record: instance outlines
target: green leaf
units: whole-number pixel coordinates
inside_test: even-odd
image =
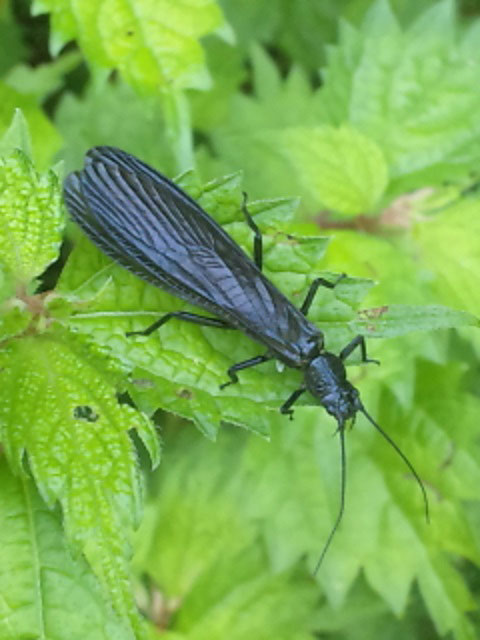
[[[333,236],[328,249],[325,260],[326,268],[334,272],[344,271],[355,274],[364,278],[372,278],[377,286],[370,288],[366,304],[373,307],[382,306],[386,303],[405,304],[423,304],[438,301],[438,297],[432,295],[418,268],[418,264],[414,262],[403,244],[392,242],[392,238],[386,234],[366,233],[361,233],[347,227],[325,230],[326,235]]]
[[[126,0],[109,0],[99,5],[92,0],[85,0],[79,3],[68,0],[36,0],[32,8],[35,13],[50,12],[53,32],[51,47],[55,53],[66,41],[76,38],[90,64],[98,67],[118,69],[128,83],[140,90],[155,93],[160,88],[205,88],[210,80],[204,64],[204,55],[198,39],[222,26],[223,22],[221,11],[215,0],[185,0],[180,4],[167,1],[152,3],[147,0],[137,0],[134,5]]]
[[[373,4],[363,25],[358,29],[346,24],[342,25],[338,44],[330,48],[324,73],[325,84],[319,91],[323,109],[322,122],[338,126],[347,123],[376,142],[382,150],[387,160],[392,181],[389,187],[389,193],[400,193],[429,184],[438,184],[474,170],[480,160],[480,88],[476,80],[480,65],[479,47],[468,47],[469,34],[456,26],[454,18],[454,3],[450,0],[438,2],[424,12],[414,24],[402,29],[392,13],[386,0],[379,0]]]
[[[351,4],[351,0],[337,0],[333,2],[329,0],[317,3],[313,3],[308,0],[298,0],[292,3],[287,0],[282,0],[281,5],[278,10],[280,23],[276,34],[279,46],[283,48],[292,59],[311,71],[315,72],[324,63],[325,49],[325,44],[334,40],[336,36],[337,21],[344,11]]]
[[[2,219],[2,225],[0,229],[0,260],[7,268],[19,284],[26,285],[36,276],[40,275],[50,263],[57,258],[63,232],[63,216],[60,189],[56,175],[51,170],[48,174],[40,175],[35,171],[30,161],[20,150],[0,161],[0,215]]]
[[[33,68],[23,64],[19,64],[11,69],[5,79],[5,83],[20,93],[35,96],[38,101],[44,100],[48,95],[60,89],[65,75],[70,72],[82,61],[78,51],[74,51],[65,54],[46,64],[39,65]]]
[[[208,37],[205,42],[208,67],[212,76],[212,86],[209,91],[193,91],[189,93],[192,112],[192,119],[195,123],[195,127],[204,130],[215,130],[219,123],[228,118],[230,107],[230,101],[241,83],[245,81],[247,76],[243,57],[240,51],[215,37]]]
[[[458,201],[437,214],[419,218],[414,227],[414,236],[420,254],[426,266],[434,275],[433,287],[446,303],[466,309],[472,313],[480,316],[480,293],[477,285],[480,268],[480,250],[478,239],[480,232],[480,200],[477,196]]]
[[[2,55],[0,59],[0,77],[19,60],[23,57],[25,47],[22,36],[22,30],[19,24],[14,18],[12,8],[6,3],[0,4],[0,41],[2,44]]]
[[[0,156],[5,157],[11,155],[13,151],[17,149],[23,152],[25,156],[30,159],[32,158],[32,144],[28,124],[21,110],[16,108],[11,123],[3,135],[0,141]]]
[[[311,629],[314,624],[314,608],[317,598],[316,588],[304,571],[291,571],[278,575],[258,575],[264,566],[259,557],[261,552],[258,545],[252,549],[247,549],[232,561],[220,562],[198,580],[188,597],[175,625],[178,629],[183,630],[187,638],[193,640],[222,639],[228,636],[233,640],[242,640],[249,637],[254,637],[259,640],[269,640],[273,636],[279,640],[311,640]],[[222,604],[226,598],[228,606]],[[248,617],[244,614],[248,609]]]
[[[61,154],[66,166],[67,171],[78,169],[83,163],[83,157],[88,148],[98,145],[112,145],[126,150],[140,157],[146,162],[159,165],[165,173],[169,174],[175,170],[172,151],[167,143],[160,99],[156,96],[138,96],[132,88],[118,79],[117,81],[98,80],[88,86],[81,98],[66,92],[55,113],[55,123],[65,140],[65,146]],[[127,120],[130,124],[127,128],[124,124]],[[156,141],[152,145],[152,137]]]
[[[452,629],[452,622],[455,622],[455,630],[460,638],[474,638],[472,629],[465,616],[459,616],[461,610],[470,610],[474,608],[474,602],[463,581],[455,569],[448,565],[444,559],[426,561],[427,572],[419,575],[419,585],[423,596],[435,622],[439,633],[443,635]]]
[[[81,556],[74,557],[63,535],[58,513],[47,508],[39,496],[32,481],[26,476],[15,478],[9,470],[3,457],[0,461],[0,485],[1,489],[0,510],[0,591],[2,595],[0,607],[0,634],[3,640],[17,640],[21,638],[44,638],[63,637],[67,628],[69,640],[132,640],[132,635],[126,626],[122,625],[102,596],[98,583]]]
[[[480,477],[478,450],[478,399],[459,392],[451,394],[451,388],[457,389],[461,367],[420,364],[417,368],[414,407],[403,411],[387,389],[370,379],[371,368],[364,375],[360,386],[364,403],[412,461],[427,486],[432,512],[429,527],[424,521],[420,491],[400,459],[382,438],[361,417],[348,437],[347,505],[344,519],[318,577],[330,603],[337,609],[345,600],[362,566],[369,584],[396,615],[404,614],[414,579],[419,579],[427,607],[440,633],[454,630],[460,638],[467,627],[464,616],[474,603],[448,552],[480,562],[475,533],[470,529],[462,505],[465,500],[479,500],[476,491]],[[165,430],[166,456],[140,537],[139,570],[147,568],[168,599],[185,593],[191,584],[204,586],[203,573],[216,556],[235,555],[237,545],[260,529],[264,538],[270,563],[276,571],[282,571],[307,555],[310,568],[314,565],[339,509],[340,458],[337,441],[332,438],[333,422],[321,408],[305,410],[297,409],[293,424],[272,414],[272,437],[269,443],[236,429],[223,429],[215,446],[183,427]],[[180,538],[163,529],[164,523],[179,526]],[[228,538],[229,520],[231,529],[239,532],[238,537]],[[197,607],[210,605],[197,595]],[[182,604],[174,620],[182,618]],[[188,599],[180,598],[187,608]]]
[[[415,584],[408,602],[408,608],[405,614],[400,617],[389,610],[385,603],[380,600],[377,595],[365,582],[362,575],[357,581],[349,595],[348,601],[339,609],[334,609],[324,604],[320,609],[316,627],[317,632],[341,634],[353,640],[366,640],[370,638],[378,638],[387,637],[393,640],[402,640],[407,637],[416,639],[418,632],[421,628],[420,637],[435,637],[435,631]]]
[[[247,51],[252,44],[273,43],[279,51],[279,56],[301,66],[314,74],[324,62],[326,44],[335,40],[337,31],[337,23],[340,16],[346,13],[351,18],[364,15],[366,6],[371,4],[370,0],[325,0],[313,3],[309,0],[297,0],[293,3],[289,0],[249,1],[221,0],[227,19],[234,29],[240,51]],[[400,8],[413,3],[401,0]]]
[[[9,298],[2,306],[2,312],[0,316],[0,337],[2,340],[20,334],[26,330],[32,321],[33,317],[33,309],[29,309],[27,302],[14,297],[13,287],[5,297]]]
[[[274,38],[274,34],[282,18],[281,14],[282,10],[281,4],[281,0],[271,0],[268,2],[245,2],[239,3],[234,0],[222,0],[222,7],[225,13],[226,18],[234,30],[238,46],[242,52],[247,50],[253,44],[260,42],[266,42],[270,41]]]
[[[374,210],[388,183],[388,168],[383,154],[379,146],[372,140],[351,128],[343,126],[337,129],[330,127],[290,128],[283,137],[283,142],[288,149],[294,165],[305,187],[317,201],[334,210],[346,214],[353,215]]]
[[[7,300],[13,296],[15,292],[15,284],[13,279],[9,273],[8,275],[6,268],[0,263],[0,302],[2,303]],[[5,315],[8,313],[8,312],[4,305],[2,304],[2,309]],[[2,323],[3,318],[0,321]]]
[[[18,108],[22,111],[28,124],[33,145],[33,161],[39,170],[44,170],[50,166],[54,154],[58,151],[61,144],[61,139],[57,131],[36,103],[35,99],[31,96],[24,95],[16,91],[0,81],[0,129],[1,135],[12,126],[12,121]]]
[[[447,307],[434,306],[386,305],[381,307],[362,310],[358,312],[358,316],[351,324],[355,326],[354,330],[366,336],[377,337],[392,337],[415,331],[426,331],[438,329],[457,328],[464,326],[480,326],[480,320],[468,312],[451,309]]]
[[[417,21],[402,28],[385,0],[373,3],[361,29],[341,22],[339,44],[328,47],[327,65],[324,71],[325,84],[314,93],[300,70],[294,67],[284,82],[272,62],[256,48],[252,55],[254,96],[233,95],[222,122],[217,121],[208,128],[216,157],[210,158],[205,148],[197,157],[202,169],[212,175],[245,167],[248,191],[259,196],[267,192],[280,195],[299,193],[302,184],[289,170],[287,159],[291,156],[292,147],[277,144],[289,127],[315,128],[321,125],[348,126],[378,145],[387,164],[389,177],[387,196],[467,175],[477,167],[480,156],[480,91],[475,80],[480,62],[474,43],[476,30],[461,31],[455,27],[452,1],[444,0],[423,11]],[[317,207],[319,203],[308,190],[306,207]],[[410,16],[420,11],[401,5],[398,12]],[[284,191],[272,191],[278,183]]]
[[[296,195],[302,191],[298,176],[293,172],[283,145],[279,143],[285,130],[292,126],[319,124],[319,105],[305,72],[300,67],[293,67],[284,81],[273,60],[259,47],[254,47],[251,54],[253,73],[254,95],[238,93],[232,95],[224,111],[224,119],[209,124],[203,116],[197,114],[199,124],[205,126],[213,153],[204,151],[196,157],[202,173],[211,176],[237,171],[240,166],[244,172],[247,191],[252,198],[263,197],[267,194],[274,196]]]
[[[210,447],[208,441],[200,442],[186,431],[183,443],[190,442],[192,455],[182,456],[180,448],[174,447],[167,452],[169,462],[155,480],[156,496],[150,500],[144,521],[137,537],[138,548],[135,565],[139,572],[148,574],[155,585],[152,596],[156,593],[167,602],[177,603],[174,617],[168,629],[190,640],[222,640],[227,637],[237,640],[252,637],[266,640],[270,638],[308,640],[314,624],[314,607],[318,596],[317,591],[306,571],[299,566],[283,572],[272,573],[254,523],[244,519],[231,498],[231,489],[237,485],[238,449]],[[229,464],[232,473],[226,473],[225,463]]]
[[[128,564],[130,535],[139,518],[141,503],[141,486],[133,447],[127,432],[130,428],[139,429],[145,442],[153,447],[151,454],[154,461],[158,456],[156,440],[149,436],[144,418],[130,407],[117,405],[115,383],[122,379],[121,372],[110,364],[106,358],[71,335],[58,330],[6,342],[0,353],[0,374],[3,393],[0,409],[0,434],[6,456],[14,472],[21,477],[26,453],[30,467],[41,495],[51,507],[58,500],[62,506],[65,528],[69,539],[81,548],[117,612],[132,629],[141,636],[141,625],[131,596]]]
[[[144,517],[140,528],[136,535],[136,551],[134,565],[139,572],[147,571],[158,584],[163,586],[167,597],[184,597],[208,567],[215,567],[221,557],[227,560],[231,570],[235,570],[239,579],[242,578],[242,564],[234,560],[250,547],[256,547],[255,527],[243,518],[234,504],[227,501],[224,489],[236,483],[235,473],[224,475],[223,463],[232,464],[232,473],[238,466],[232,451],[216,447],[210,449],[211,442],[191,430],[187,430],[183,442],[191,444],[196,455],[182,456],[179,447],[169,448],[164,452],[168,463],[162,465],[153,485],[155,498],[150,499],[146,504]],[[208,591],[215,590],[215,580],[209,587],[205,586]],[[210,467],[205,463],[204,453],[210,458]],[[195,510],[199,517],[191,517]],[[235,580],[229,583],[234,587]],[[230,535],[235,530],[235,536]],[[166,433],[170,432],[167,426]]]

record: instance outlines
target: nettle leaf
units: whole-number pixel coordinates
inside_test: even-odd
[[[367,301],[368,307],[382,306],[385,302],[399,304],[423,304],[433,302],[439,298],[432,298],[427,285],[422,279],[417,263],[412,260],[410,255],[403,244],[392,242],[391,237],[387,235],[370,233],[360,233],[352,229],[335,228],[331,230],[325,230],[326,235],[333,236],[325,260],[326,269],[336,272],[342,270],[367,278],[372,278],[375,282],[375,286],[370,289]]]
[[[174,604],[174,615],[168,625],[168,631],[189,639],[208,638],[222,640],[226,637],[241,640],[247,637],[309,640],[315,621],[315,608],[318,597],[317,589],[304,568],[298,563],[285,571],[272,572],[258,526],[238,510],[236,495],[244,478],[241,474],[242,464],[243,438],[236,439],[237,450],[232,446],[213,446],[207,440],[186,431],[180,439],[188,455],[183,455],[179,442],[171,439],[167,454],[168,462],[155,480],[155,495],[147,502],[146,515],[137,536],[137,551],[134,568],[152,579],[152,595]]]
[[[0,62],[0,75],[2,76],[15,64],[25,56],[26,44],[24,41],[21,27],[13,14],[13,7],[4,2],[0,8],[0,40],[2,43],[2,56]]]
[[[388,183],[388,168],[381,148],[372,140],[351,128],[346,126],[336,129],[332,127],[290,128],[282,137],[282,141],[289,150],[292,161],[305,188],[312,194],[316,201],[323,203],[326,207],[345,214],[354,215],[374,210]]]
[[[469,627],[464,615],[475,603],[450,554],[456,554],[479,563],[477,540],[462,506],[465,500],[477,500],[480,471],[478,448],[478,399],[465,393],[451,394],[452,385],[456,390],[463,368],[452,364],[448,367],[419,362],[417,366],[414,403],[406,410],[399,405],[386,387],[379,389],[364,378],[361,388],[364,403],[416,466],[428,489],[431,511],[431,525],[425,523],[421,493],[400,459],[375,430],[360,418],[348,436],[347,502],[344,519],[317,577],[332,607],[340,608],[362,569],[370,586],[398,617],[405,612],[414,579],[418,583],[433,622],[441,635],[453,630],[462,639]],[[316,562],[339,509],[340,454],[333,421],[322,409],[298,409],[293,424],[282,417],[272,416],[272,435],[270,443],[235,429],[223,429],[215,446],[185,428],[166,430],[166,463],[159,471],[158,482],[139,539],[138,569],[148,571],[166,598],[180,603],[173,622],[173,630],[190,598],[184,594],[209,574],[213,556],[228,557],[236,554],[235,540],[227,535],[228,525],[220,516],[230,520],[232,530],[239,531],[239,546],[257,531],[265,541],[270,565],[279,573],[306,555],[310,569]],[[182,534],[177,545],[162,525],[179,521]],[[198,541],[185,557],[184,537]],[[196,599],[197,620],[203,603]],[[203,611],[206,616],[210,605],[207,598]],[[210,554],[210,544],[217,550]]]
[[[351,591],[345,605],[338,609],[333,609],[327,605],[321,606],[317,620],[316,629],[317,634],[323,632],[331,634],[336,633],[352,638],[378,638],[387,636],[392,640],[402,640],[407,637],[415,638],[420,628],[421,634],[432,633],[433,626],[418,591],[415,585],[409,601],[407,610],[401,618],[393,613],[369,586],[361,575]]]
[[[265,562],[261,545],[257,543],[252,549],[247,548],[230,561],[219,562],[199,578],[187,598],[175,624],[175,629],[179,629],[191,640],[212,638],[218,640],[228,637],[234,640],[242,640],[247,637],[254,637],[260,640],[269,640],[273,636],[281,640],[310,640],[315,618],[315,606],[318,595],[314,585],[304,571],[288,571],[275,575],[265,571]],[[223,605],[224,597],[229,605]]]
[[[16,91],[0,81],[0,131],[4,130],[8,132],[15,122],[16,112],[20,109],[28,123],[32,139],[32,157],[36,165],[41,171],[50,167],[54,155],[59,149],[61,145],[61,138],[58,132],[37,104],[34,97]],[[3,143],[0,148],[2,156],[7,151]],[[18,144],[19,148],[27,151],[24,147]],[[9,152],[11,147],[7,146]]]
[[[66,53],[51,61],[45,64],[38,65],[34,67],[24,64],[18,64],[10,70],[5,79],[5,83],[20,93],[35,97],[39,103],[45,100],[47,96],[62,89],[64,76],[69,73],[82,62],[79,51],[72,51]]]
[[[0,591],[3,595],[0,610],[0,634],[3,640],[15,640],[19,638],[48,638],[61,637],[67,628],[70,640],[132,640],[132,634],[120,621],[102,595],[101,588],[82,556],[73,556],[63,534],[59,513],[48,508],[38,494],[33,483],[27,476],[17,477],[13,476],[3,457],[0,461],[0,485],[3,489],[0,504]]]
[[[377,146],[388,168],[388,185],[384,165],[379,174],[379,183],[387,187],[387,196],[461,177],[476,169],[480,155],[480,90],[475,80],[478,74],[479,57],[475,44],[478,25],[462,31],[455,26],[453,2],[445,0],[424,11],[414,23],[407,27],[400,27],[386,0],[379,0],[371,8],[362,26],[357,28],[345,22],[341,22],[339,45],[329,46],[323,86],[314,92],[301,70],[294,68],[284,80],[268,57],[257,48],[251,53],[255,96],[233,95],[223,120],[210,127],[200,117],[199,126],[206,126],[215,154],[213,158],[205,148],[196,156],[199,164],[210,176],[240,167],[245,167],[247,190],[256,196],[266,193],[298,193],[302,191],[301,173],[316,170],[308,161],[301,165],[294,145],[279,143],[289,132],[289,127],[311,129],[312,139],[318,126],[348,126]],[[310,188],[306,194],[305,207],[317,207],[322,202]],[[318,185],[322,177],[312,176],[311,184]],[[298,172],[291,172],[292,159],[298,167]]]
[[[429,8],[410,26],[402,28],[391,11],[387,0],[378,0],[371,8],[360,29],[345,23],[341,25],[338,45],[329,48],[324,76],[325,83],[319,92],[323,110],[322,121],[336,126],[347,123],[376,142],[382,150],[387,160],[391,176],[390,193],[400,193],[429,184],[439,184],[456,176],[464,175],[477,166],[480,159],[480,88],[477,81],[480,65],[479,49],[473,46],[472,32],[478,32],[478,21],[473,22],[469,30],[462,30],[455,24],[455,6],[452,0],[444,0]]]
[[[28,124],[21,109],[16,108],[14,112],[10,126],[4,132],[0,140],[0,156],[4,157],[11,155],[13,151],[18,149],[22,151],[28,158],[32,158],[32,143],[28,126]]]
[[[480,297],[478,285],[478,276],[480,269],[480,250],[478,239],[480,232],[480,200],[477,196],[461,199],[436,214],[420,218],[414,226],[414,237],[420,254],[425,264],[436,275],[433,285],[446,303],[464,308],[480,316]]]
[[[303,66],[312,71],[316,71],[324,61],[325,49],[325,43],[335,40],[337,31],[337,24],[339,16],[352,4],[351,0],[341,0],[312,3],[308,0],[302,0],[292,3],[287,0],[281,0],[281,5],[278,10],[279,25],[277,35],[279,44],[293,60],[300,62]]]
[[[274,196],[296,195],[302,191],[298,177],[291,167],[284,147],[280,142],[286,127],[318,124],[320,115],[319,101],[311,87],[308,77],[300,67],[293,67],[285,80],[272,60],[260,47],[254,47],[251,54],[253,72],[254,96],[238,92],[231,97],[223,119],[209,125],[201,113],[194,112],[194,118],[198,118],[198,124],[206,129],[214,154],[204,151],[196,156],[203,173],[211,177],[223,173],[235,171],[242,167],[249,196],[255,198],[267,193]]]
[[[214,130],[218,124],[228,118],[231,98],[246,79],[247,75],[244,57],[238,47],[234,47],[215,37],[210,37],[205,40],[205,48],[209,70],[212,76],[212,87],[207,91],[193,91],[189,93],[190,102],[192,113],[192,119],[195,123],[195,128],[206,130]],[[224,9],[228,12],[228,8],[222,3]]]
[[[61,154],[66,166],[66,172],[82,166],[84,153],[91,147],[98,145],[112,145],[126,150],[151,163],[158,163],[166,171],[173,166],[173,156],[166,139],[165,126],[159,95],[139,96],[129,85],[118,78],[94,82],[88,85],[81,98],[71,93],[64,94],[55,112],[55,123],[65,140],[65,146]],[[129,127],[124,126],[125,121],[129,121]],[[155,138],[155,144],[152,144],[152,134]]]
[[[34,13],[51,12],[53,34],[51,46],[56,51],[67,41],[76,38],[90,64],[106,68],[117,68],[128,83],[144,91],[156,92],[160,87],[191,88],[205,88],[210,81],[204,63],[204,55],[198,40],[203,36],[223,26],[222,14],[216,0],[185,0],[180,4],[167,1],[137,0],[134,5],[126,0],[108,0],[99,4],[91,0],[85,0],[80,3],[69,0],[36,0],[33,6]]]
[[[398,412],[386,392],[378,410],[383,424],[388,420],[396,434],[406,429],[417,434],[416,440],[409,440],[409,449],[416,464],[423,468],[423,480],[435,490],[428,492],[433,507],[431,524],[427,529],[428,553],[417,557],[418,579],[421,592],[439,633],[443,634],[452,629],[459,638],[470,638],[464,612],[475,607],[467,583],[449,556],[438,554],[439,549],[462,556],[479,565],[479,553],[464,505],[465,500],[479,501],[474,491],[480,472],[478,452],[478,399],[460,390],[464,367],[453,362],[443,366],[419,361],[417,365],[415,395],[411,407],[405,412]],[[375,584],[384,586],[388,574],[394,577],[395,571],[388,572],[388,564],[382,567],[378,558],[373,558],[375,567],[371,577]],[[399,499],[398,487],[390,483],[393,494]],[[377,445],[371,452],[375,458],[379,450]],[[402,558],[408,563],[408,552]],[[399,532],[398,524],[392,529]]]
[[[254,42],[267,42],[272,40],[276,29],[281,20],[281,16],[282,8],[281,4],[282,0],[273,0],[267,3],[263,2],[249,2],[239,3],[234,0],[222,0],[222,6],[227,19],[234,29],[236,40],[241,51],[246,51]]]
[[[116,396],[116,386],[124,375],[96,350],[66,332],[53,330],[5,342],[0,353],[0,376],[3,393],[0,408],[0,434],[4,451],[13,470],[20,476],[23,472],[26,456],[41,495],[51,508],[58,501],[62,508],[67,536],[82,549],[119,615],[140,636],[141,627],[131,595],[129,576],[129,539],[132,529],[138,522],[141,505],[141,486],[134,449],[128,434],[128,429],[137,429],[150,450],[153,462],[158,461],[158,440],[149,433],[151,428],[143,416],[128,406],[119,406]]]
[[[467,312],[454,310],[447,307],[434,306],[386,305],[380,307],[361,310],[355,320],[351,324],[358,332],[366,336],[379,337],[393,337],[416,331],[427,331],[437,329],[458,328],[464,326],[480,326],[480,319]]]
[[[108,347],[114,355],[134,369],[132,392],[140,407],[151,408],[160,406],[195,421],[200,428],[211,437],[215,434],[221,419],[243,425],[262,433],[268,433],[271,413],[276,412],[288,394],[298,387],[300,380],[298,372],[289,370],[282,373],[283,385],[272,385],[271,376],[277,373],[274,361],[242,374],[242,384],[220,389],[230,365],[262,353],[264,348],[238,332],[199,327],[179,321],[172,321],[148,338],[126,338],[125,331],[144,328],[165,312],[186,309],[198,310],[150,285],[145,284],[128,272],[113,264],[87,241],[81,241],[70,257],[59,284],[62,293],[78,303],[78,311],[70,319],[72,325],[94,337],[95,341]],[[321,272],[321,260],[326,247],[325,238],[299,238],[277,232],[268,233],[269,221],[274,221],[286,209],[292,215],[293,201],[280,200],[271,202],[265,201],[248,205],[262,226],[262,217],[267,225],[264,246],[265,273],[295,304],[300,305],[312,280],[320,274],[334,282],[339,275]],[[334,290],[320,289],[309,317],[327,331],[330,348],[344,343],[346,337],[352,337],[345,323],[355,317],[354,310],[371,285],[367,280],[345,278]],[[240,209],[241,198],[236,193],[237,177],[228,176],[205,187],[199,201],[214,216],[229,221],[225,228],[249,253],[253,245],[252,233],[246,224]],[[193,197],[200,197],[198,188],[190,182]],[[95,294],[92,282],[100,287]]]
[[[6,300],[2,305],[2,312],[0,316],[0,339],[2,340],[19,334],[25,331],[29,326],[32,321],[33,317],[32,311],[24,301],[14,297],[14,292],[9,290]]]
[[[0,214],[2,221],[0,232],[0,260],[19,284],[26,285],[36,276],[40,275],[50,263],[57,258],[61,241],[64,221],[58,180],[53,171],[40,175],[35,171],[31,162],[20,150],[7,157],[0,160]]]

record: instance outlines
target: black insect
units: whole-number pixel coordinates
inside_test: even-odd
[[[147,336],[173,318],[220,329],[238,329],[267,349],[263,354],[231,366],[228,370],[229,380],[221,388],[238,382],[237,372],[273,359],[304,372],[303,385],[293,392],[279,410],[292,419],[294,402],[308,390],[337,422],[341,446],[341,495],[339,513],[315,569],[318,570],[343,515],[345,499],[346,466],[345,461],[345,427],[360,411],[401,456],[421,488],[428,520],[428,502],[425,489],[415,469],[400,449],[367,412],[360,399],[359,393],[347,379],[344,361],[358,347],[363,362],[376,362],[368,358],[363,336],[357,336],[336,355],[325,350],[323,333],[306,318],[319,286],[334,288],[343,276],[332,282],[319,277],[313,281],[299,310],[262,274],[262,235],[247,209],[245,199],[242,208],[247,223],[254,235],[254,261],[250,259],[232,239],[198,204],[171,181],[133,156],[112,147],[96,147],[87,152],[84,170],[68,175],[64,187],[65,202],[73,218],[100,249],[118,263],[144,280],[214,315],[210,317],[182,311],[165,314],[145,330],[126,334]]]

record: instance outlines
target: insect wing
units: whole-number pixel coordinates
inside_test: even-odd
[[[286,356],[295,358],[297,334],[310,335],[316,331],[293,305],[261,273],[256,266],[220,226],[201,209],[197,203],[166,178],[130,155],[109,147],[97,147],[88,153],[84,170],[70,175],[65,182],[65,200],[73,218],[105,253],[141,278],[215,314],[276,351],[284,351]]]

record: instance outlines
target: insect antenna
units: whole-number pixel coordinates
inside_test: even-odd
[[[317,574],[323,562],[325,556],[340,524],[344,513],[345,501],[346,473],[345,435],[344,422],[339,423],[338,430],[340,437],[341,469],[341,480],[340,501],[340,505],[337,517],[332,529],[331,530],[322,550],[319,558],[315,566],[313,573],[314,577]]]
[[[407,457],[400,448],[394,441],[367,412],[363,405],[360,405],[357,409],[365,415],[365,416],[375,428],[397,453],[403,460],[410,470],[422,492],[424,503],[425,517],[428,524],[430,520],[429,509],[429,502],[425,487],[420,477]]]

